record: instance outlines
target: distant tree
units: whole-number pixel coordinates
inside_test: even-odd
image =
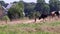
[[[6,6],[10,4],[3,2],[5,1],[0,1],[0,4],[5,7],[8,7]]]
[[[58,1],[57,8],[58,6],[58,11],[60,11],[60,1]]]
[[[45,0],[37,0],[37,4],[36,5],[35,10],[40,12],[42,14],[44,10],[43,9],[45,4]]]
[[[5,2],[4,1],[0,1],[0,3],[3,7],[5,4]]]
[[[19,16],[23,17],[24,16],[23,12],[24,14],[24,5],[23,1],[22,1],[18,2],[18,4],[16,6],[17,11],[18,9],[19,15]]]
[[[24,15],[23,16],[24,8],[24,4],[21,2],[19,2],[15,4],[9,9],[8,14],[9,18],[12,19],[22,18]]]
[[[49,4],[45,3],[43,10],[43,14],[48,15],[50,14],[50,9]]]
[[[25,1],[24,6],[24,8],[25,16],[33,18],[32,17],[34,16],[32,16],[34,9],[34,8],[36,4],[32,2],[33,3],[26,3]]]
[[[45,15],[49,14],[50,10],[49,4],[46,3],[45,0],[37,0],[37,3],[35,7],[35,10],[40,12],[40,14],[47,14]]]
[[[13,4],[15,3],[19,3],[16,1],[14,1]]]
[[[58,11],[58,4],[59,0],[50,0],[49,3],[50,7],[50,11]]]

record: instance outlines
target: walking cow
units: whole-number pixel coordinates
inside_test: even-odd
[[[47,17],[49,16],[44,14],[43,15],[42,13],[40,17],[39,15],[39,20],[42,19],[43,19],[43,22],[45,22]]]

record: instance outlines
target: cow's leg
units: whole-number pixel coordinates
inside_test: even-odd
[[[34,22],[38,21],[37,20],[35,17],[34,21],[35,20]]]
[[[44,17],[42,22],[45,23],[45,19]]]
[[[45,23],[45,19],[43,19],[43,23]]]

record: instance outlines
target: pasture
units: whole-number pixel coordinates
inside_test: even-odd
[[[16,22],[18,24],[4,24],[0,25],[0,34],[60,34],[60,20],[57,20],[53,21],[47,22],[49,21],[47,21],[43,23],[37,22],[39,23],[20,23],[20,24]]]

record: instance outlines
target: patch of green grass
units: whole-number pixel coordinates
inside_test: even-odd
[[[52,22],[54,23],[49,23],[46,25],[55,26],[60,25],[60,22]]]
[[[6,34],[8,33],[4,31],[0,31],[0,34]]]
[[[38,32],[32,32],[20,31],[10,31],[4,32],[6,31],[0,31],[0,34],[58,34],[56,33],[47,32],[43,32],[39,31],[40,32],[36,31]]]
[[[54,23],[32,23],[32,24],[16,24],[16,25],[5,25],[5,26],[0,26],[0,34],[59,34],[57,32],[47,32],[47,31],[40,31],[40,30],[37,30],[37,31],[28,31],[27,30],[25,31],[22,29],[21,28],[25,28],[26,27],[27,28],[31,27],[31,28],[39,28],[40,26],[47,25],[48,26],[49,25],[49,26],[56,26],[56,25],[60,25],[60,22],[54,22]],[[21,29],[21,30],[20,29]],[[60,33],[59,33],[60,34]]]
[[[33,23],[31,24],[17,24],[16,28],[17,27],[33,27],[31,28],[39,27],[44,24],[40,23]]]

